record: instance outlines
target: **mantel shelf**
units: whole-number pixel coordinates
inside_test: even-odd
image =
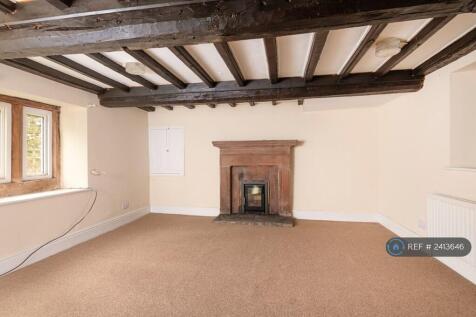
[[[303,142],[296,140],[255,140],[253,141],[213,141],[212,143],[215,147],[222,148],[233,148],[254,147],[273,147],[280,146],[293,147],[301,144]]]

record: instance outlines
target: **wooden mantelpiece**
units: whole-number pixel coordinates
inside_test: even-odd
[[[245,181],[262,181],[267,183],[269,195],[268,200],[269,209],[268,214],[273,215],[288,216],[292,216],[292,189],[293,167],[293,147],[301,143],[297,140],[267,140],[263,141],[215,141],[211,143],[220,149],[220,214],[237,214],[242,212],[240,208],[242,202],[241,183]]]

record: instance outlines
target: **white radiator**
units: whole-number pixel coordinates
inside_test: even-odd
[[[428,237],[460,237],[468,239],[471,243],[472,247],[471,253],[467,256],[462,258],[463,261],[472,266],[476,266],[476,202],[451,197],[437,194],[429,195],[427,207]]]

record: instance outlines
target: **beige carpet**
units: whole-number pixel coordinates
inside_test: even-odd
[[[377,224],[306,221],[299,221],[296,228],[280,228],[212,223],[210,218],[157,215],[149,215],[136,222],[24,269],[0,280],[0,316],[281,316],[476,316],[476,287],[437,261],[429,258],[392,258],[385,253],[385,243],[393,234]]]

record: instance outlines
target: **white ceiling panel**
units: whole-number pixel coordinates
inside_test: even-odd
[[[360,43],[370,27],[365,26],[359,27],[336,30],[330,32],[320,59],[315,71],[315,75],[327,75],[338,74],[344,66],[345,64],[354,52]]]
[[[409,41],[432,19],[426,19],[424,20],[418,20],[401,22],[393,23],[389,24],[380,35],[376,42],[389,37],[396,37],[401,39],[405,41]],[[375,71],[389,59],[387,58],[380,58],[375,55],[375,43],[363,57],[361,60],[356,66],[352,72],[354,73],[371,72]]]
[[[251,40],[229,42],[230,47],[235,58],[245,79],[260,79],[269,78],[269,77],[266,53],[263,39],[255,39]]]
[[[187,51],[193,56],[196,60],[208,73],[215,81],[231,81],[235,79],[233,77],[226,65],[217,51],[213,44],[200,44],[198,45],[192,45],[186,46]]]
[[[186,65],[167,48],[154,48],[145,50],[146,52],[180,79],[186,83],[195,83],[202,82],[200,78],[193,73]]]
[[[109,52],[101,53],[110,59],[121,65],[125,67],[126,63],[132,62],[136,62],[138,61],[128,54],[122,51],[118,51],[114,52]],[[153,70],[148,69],[146,74],[141,76],[142,77],[157,85],[166,85],[170,83],[161,77],[152,71]],[[140,85],[135,84],[139,87]]]
[[[72,54],[68,55],[63,55],[66,57],[76,62],[97,72],[109,78],[119,82],[130,87],[136,87],[141,85],[134,82],[123,76],[119,74],[107,67],[97,62],[85,55],[81,54]]]
[[[32,57],[28,58],[30,59],[44,65],[59,71],[77,78],[88,82],[96,85],[103,88],[112,88],[112,87],[103,83],[90,78],[90,77],[81,74],[68,68],[42,57]]]
[[[456,17],[440,30],[414,52],[394,68],[396,69],[414,69],[422,63],[471,30],[476,27],[476,14],[467,13],[469,14],[463,14]]]
[[[312,37],[312,33],[309,33],[296,35],[277,37],[278,55],[278,65],[279,77],[302,77],[304,73],[310,48]]]

